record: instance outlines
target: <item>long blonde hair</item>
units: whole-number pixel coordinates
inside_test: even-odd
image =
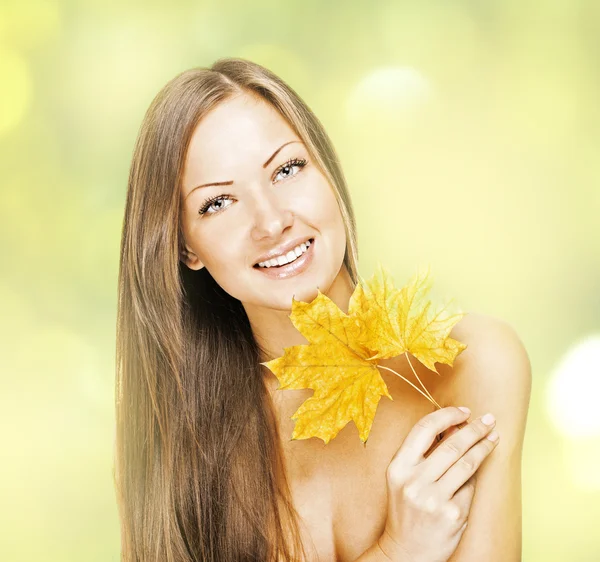
[[[332,185],[345,223],[347,242],[344,263],[355,285],[358,279],[355,219],[346,182],[332,143],[318,119],[290,86],[266,68],[242,58],[221,58],[209,68],[194,68],[177,75],[160,90],[147,110],[136,141],[129,175],[120,252],[116,355],[116,431],[114,475],[121,529],[121,561],[126,562],[222,562],[304,560],[304,551],[285,473],[277,426],[259,361],[264,351],[255,340],[243,305],[217,285],[206,269],[190,270],[180,259],[185,246],[180,221],[181,204],[180,191],[185,157],[193,131],[203,117],[220,102],[240,93],[253,93],[274,106],[305,144],[312,159]]]

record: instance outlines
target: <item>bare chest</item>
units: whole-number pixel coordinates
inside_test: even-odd
[[[351,422],[332,440],[326,445],[318,438],[290,441],[294,422],[289,419],[300,404],[312,394],[312,390],[295,390],[296,396],[288,404],[280,426],[287,476],[294,504],[299,516],[303,543],[307,553],[307,562],[328,561],[349,562],[354,560],[374,543],[383,531],[387,514],[387,495],[386,472],[388,464],[418,420],[436,409],[433,404],[404,381],[393,374],[388,375],[380,371],[394,400],[381,397],[367,444],[361,442],[355,425]],[[418,368],[412,359],[419,377],[438,402],[443,406],[440,385],[441,377],[423,368]],[[421,388],[406,362],[385,363]]]

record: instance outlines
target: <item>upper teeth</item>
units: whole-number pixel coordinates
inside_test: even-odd
[[[296,259],[306,251],[310,245],[310,241],[305,242],[307,243],[302,243],[283,255],[281,255],[266,261],[258,263],[259,267],[267,267],[280,266],[293,261]]]

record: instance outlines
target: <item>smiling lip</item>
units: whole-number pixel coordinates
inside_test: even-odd
[[[264,262],[270,259],[286,254],[302,243],[303,243],[312,238],[304,237],[300,237],[290,241],[264,254],[257,259],[255,263],[255,267],[259,262]]]
[[[297,275],[307,269],[312,261],[314,251],[315,239],[310,237],[311,243],[306,252],[305,252],[298,258],[292,262],[282,266],[265,268],[255,265],[254,268],[259,270],[263,274],[274,279],[283,279]]]

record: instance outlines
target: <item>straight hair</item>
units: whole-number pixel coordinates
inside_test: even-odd
[[[345,225],[347,243],[343,262],[355,286],[358,278],[355,219],[346,182],[333,146],[320,121],[290,86],[263,66],[241,58],[221,58],[208,68],[194,68],[177,75],[160,90],[145,113],[134,147],[128,181],[120,251],[116,343],[116,424],[114,478],[120,522],[122,562],[255,562],[304,561],[306,557],[286,475],[276,419],[260,363],[266,352],[256,341],[242,303],[225,292],[204,268],[194,272],[183,263],[184,241],[181,225],[181,187],[185,158],[193,132],[203,117],[221,102],[239,94],[250,94],[272,105],[305,144],[311,157],[333,187]]]

